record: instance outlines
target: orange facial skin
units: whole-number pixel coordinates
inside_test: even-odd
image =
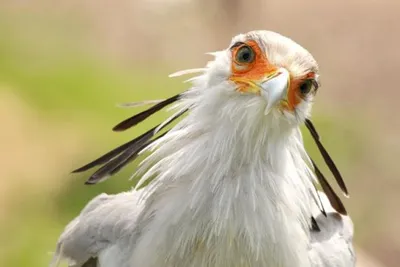
[[[250,82],[256,82],[262,80],[268,73],[272,73],[278,69],[276,67],[269,63],[268,59],[264,55],[264,54],[256,42],[252,40],[250,40],[241,45],[232,48],[232,59],[231,66],[232,74],[230,79],[235,82],[238,86],[237,90],[240,92],[251,92],[251,86],[246,82],[242,82],[239,80],[244,80]],[[250,63],[241,63],[236,61],[236,55],[240,48],[241,48],[245,45],[249,46],[254,51],[255,59]],[[255,91],[256,94],[260,92]]]
[[[236,83],[237,87],[237,91],[244,93],[252,93],[260,94],[260,90],[251,85],[256,84],[277,71],[279,68],[270,63],[268,59],[254,40],[250,40],[231,48],[232,55],[231,70],[232,74],[230,80]],[[302,100],[304,98],[299,89],[301,83],[305,80],[314,78],[315,74],[311,72],[302,77],[290,78],[290,85],[288,89],[286,102],[285,100],[283,104],[288,110],[293,111]],[[236,53],[244,46],[249,46],[254,52],[254,60],[250,63],[242,63],[236,61]]]
[[[297,105],[302,101],[304,97],[301,93],[299,89],[300,85],[306,80],[315,78],[315,73],[311,72],[310,72],[305,75],[301,77],[299,77],[295,79],[291,78],[291,81],[287,96],[288,109],[292,111],[293,110],[294,110]]]

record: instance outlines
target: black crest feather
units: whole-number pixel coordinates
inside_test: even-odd
[[[345,195],[346,196],[348,196],[348,190],[342,177],[342,176],[339,171],[332,159],[322,144],[320,140],[320,137],[315,128],[315,127],[311,121],[312,120],[306,119],[305,122],[306,127],[307,127],[311,134],[323,158],[328,167],[332,173],[338,184],[341,189]]]
[[[97,171],[93,173],[85,183],[88,184],[95,184],[102,181],[115,174],[128,164],[138,157],[140,153],[155,141],[165,135],[167,131],[156,137],[155,136],[174,121],[182,116],[189,109],[185,109],[177,113],[161,124],[157,125],[141,135],[126,143],[121,145],[89,163],[71,172],[74,173],[78,173],[83,172],[98,166],[102,165]],[[168,105],[178,100],[181,95],[178,94],[161,102],[142,112],[122,122],[113,128],[114,130],[119,131],[125,130],[134,126],[141,122],[153,114],[159,111]]]
[[[138,124],[146,119],[155,113],[159,111],[165,107],[178,100],[181,95],[182,94],[178,94],[168,98],[161,102],[144,111],[137,114],[123,121],[116,125],[113,129],[113,131],[124,131]]]

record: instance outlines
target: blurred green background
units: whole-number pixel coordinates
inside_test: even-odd
[[[326,146],[340,167],[349,185],[351,198],[344,200],[354,220],[360,261],[358,266],[397,266],[400,260],[399,197],[400,180],[397,161],[400,150],[399,90],[396,86],[400,56],[398,48],[400,37],[400,3],[393,1],[337,1],[330,3],[313,1],[211,0],[195,0],[77,1],[44,1],[0,0],[0,121],[0,266],[47,266],[59,235],[64,227],[84,206],[89,200],[101,192],[114,193],[128,190],[134,185],[128,179],[135,168],[134,163],[108,182],[93,186],[82,185],[89,174],[71,175],[70,171],[143,131],[169,114],[163,113],[125,133],[112,133],[111,126],[141,109],[123,109],[116,107],[118,103],[167,97],[186,88],[181,79],[167,79],[168,74],[180,69],[203,66],[209,58],[203,53],[225,48],[234,34],[255,29],[270,29],[291,37],[310,50],[320,64],[323,85],[316,100],[313,114]],[[305,134],[307,147],[318,161],[322,162],[309,136]]]

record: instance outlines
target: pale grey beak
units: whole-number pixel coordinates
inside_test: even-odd
[[[261,95],[265,98],[267,102],[267,106],[265,110],[265,114],[268,114],[271,110],[274,107],[282,100],[286,99],[288,87],[289,87],[290,75],[288,71],[284,68],[279,68],[274,75],[268,78],[260,84],[261,89]]]

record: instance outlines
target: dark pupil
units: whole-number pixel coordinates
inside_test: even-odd
[[[242,53],[242,58],[245,62],[246,61],[250,58],[250,53],[247,51],[246,51]]]
[[[242,47],[244,48],[241,48],[238,54],[238,61],[241,62],[251,62],[253,57],[252,55],[252,51],[247,47]]]
[[[311,80],[307,80],[303,82],[300,86],[300,90],[302,94],[308,94],[311,90],[313,85]]]

